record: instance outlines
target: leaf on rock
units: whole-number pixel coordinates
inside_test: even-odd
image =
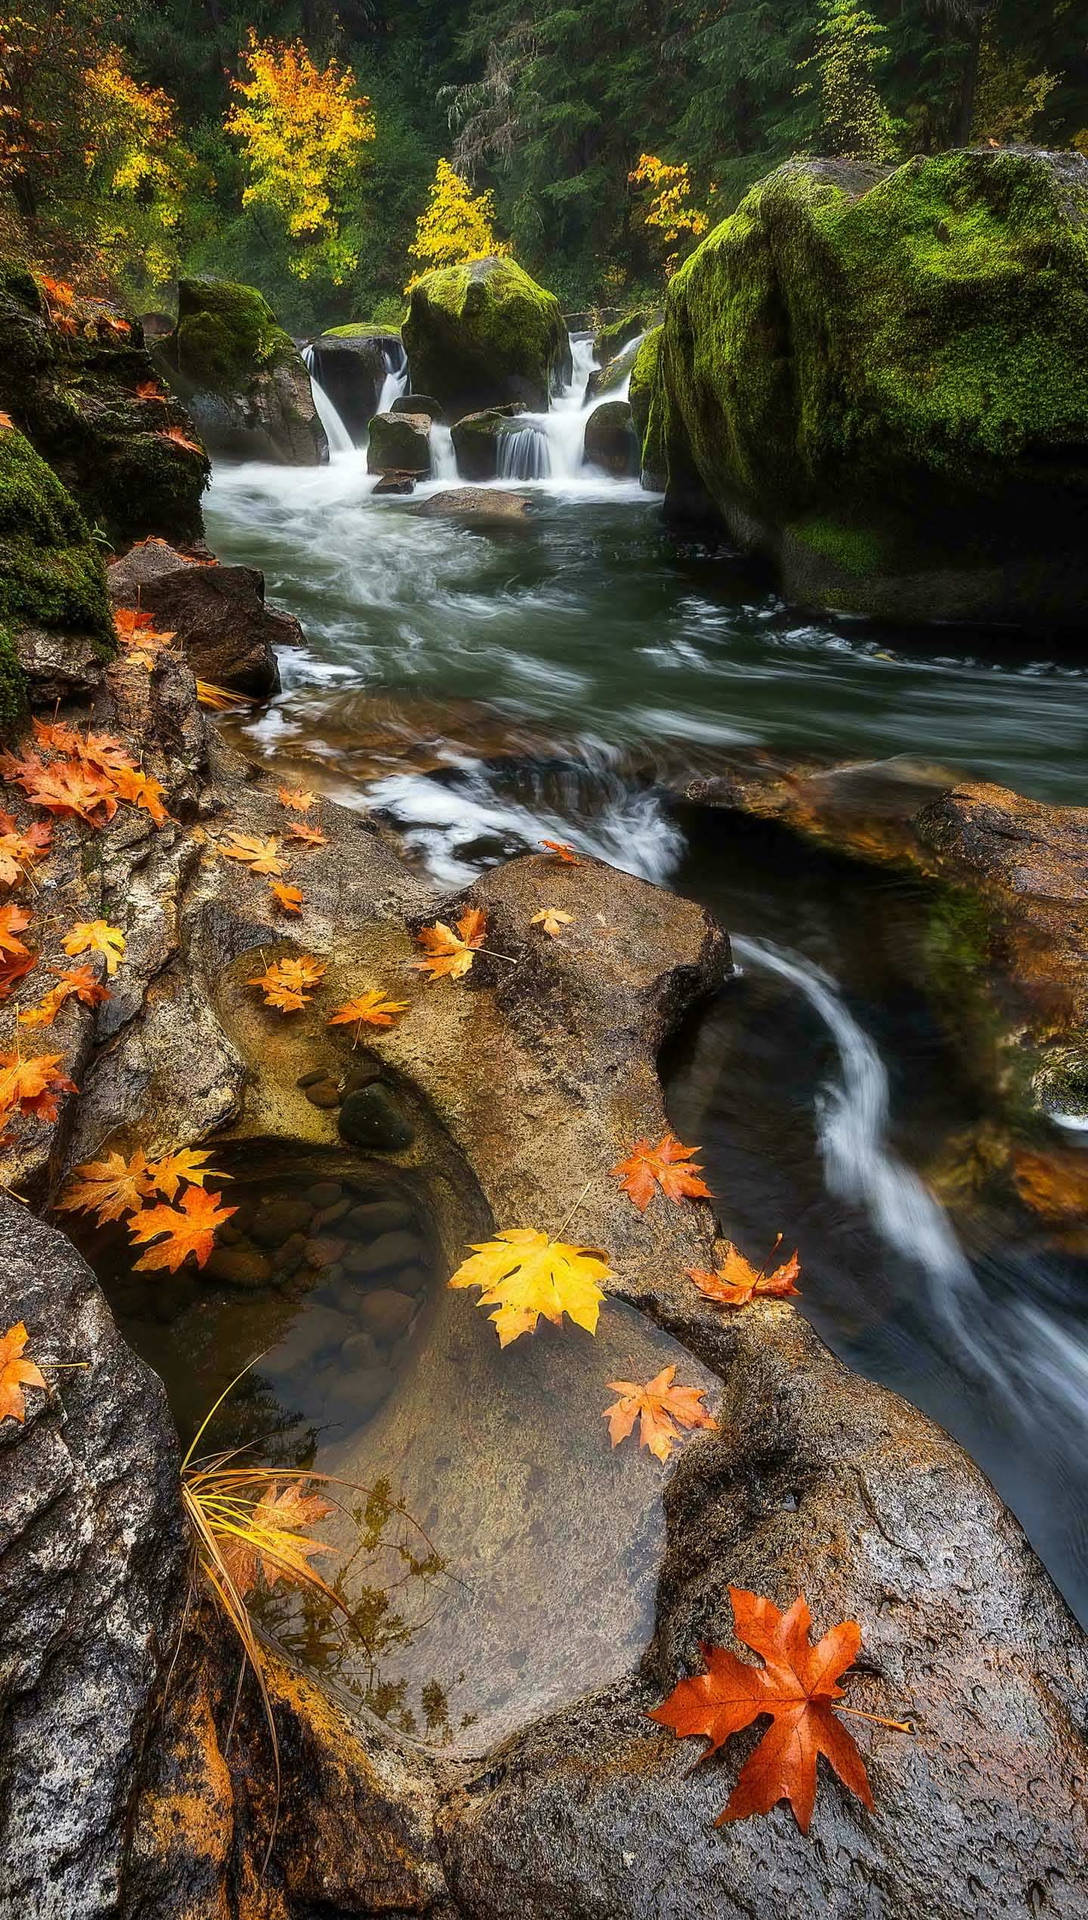
[[[119,1152],[113,1151],[102,1161],[84,1163],[74,1169],[72,1180],[56,1204],[58,1210],[93,1212],[101,1225],[122,1218],[127,1214],[139,1211],[157,1189],[144,1153],[138,1150],[128,1160]]]
[[[544,933],[555,939],[560,937],[565,926],[572,923],[574,916],[555,907],[548,907],[533,915],[531,919],[531,925],[541,925]]]
[[[116,769],[114,776],[114,789],[120,798],[148,812],[156,826],[164,824],[170,817],[163,802],[164,790],[160,782],[138,769],[125,767]]]
[[[115,975],[126,950],[126,940],[121,930],[100,919],[90,922],[76,923],[64,938],[63,943],[64,951],[72,956],[86,951],[99,952],[105,959],[107,976]]]
[[[284,870],[279,855],[279,844],[274,835],[264,839],[232,831],[226,839],[219,842],[220,851],[224,856],[246,864],[255,874],[281,876]]]
[[[25,833],[20,831],[15,820],[10,814],[0,811],[0,885],[11,887],[17,885],[31,867],[45,857],[50,848],[52,835],[52,824],[41,822],[29,826]]]
[[[98,982],[92,969],[88,964],[76,968],[65,970],[55,968],[49,969],[58,976],[57,984],[48,990],[37,1005],[18,1014],[20,1024],[35,1027],[52,1025],[58,1013],[70,998],[75,998],[85,1005],[93,1007],[111,998],[110,990]]]
[[[361,1037],[362,1026],[368,1025],[380,1028],[390,1028],[408,1009],[408,1003],[388,999],[382,989],[369,989],[336,1009],[327,1021],[328,1025],[346,1024],[356,1026],[356,1040]]]
[[[534,1331],[541,1316],[559,1325],[565,1312],[574,1323],[594,1334],[603,1296],[602,1283],[614,1278],[602,1251],[550,1240],[546,1234],[534,1229],[516,1228],[504,1231],[488,1242],[478,1244],[449,1280],[450,1288],[481,1287],[478,1305],[496,1307],[491,1316],[503,1348],[524,1333]]]
[[[191,1185],[182,1196],[179,1206],[163,1205],[146,1208],[130,1221],[129,1230],[132,1241],[138,1244],[158,1240],[134,1265],[136,1270],[168,1269],[173,1273],[192,1255],[200,1267],[205,1264],[213,1248],[216,1229],[237,1211],[236,1207],[221,1207],[222,1194]]]
[[[136,388],[136,397],[142,400],[165,400],[167,396],[163,390],[153,378],[139,382]]]
[[[317,796],[313,791],[301,788],[289,788],[280,786],[277,796],[281,805],[290,810],[301,812],[307,812],[315,805]]]
[[[630,1435],[637,1419],[640,1425],[639,1446],[646,1447],[661,1461],[667,1461],[673,1448],[682,1438],[681,1429],[717,1429],[717,1422],[702,1405],[706,1389],[674,1386],[676,1367],[672,1364],[644,1385],[623,1381],[610,1381],[607,1388],[620,1396],[612,1407],[605,1411],[613,1448]]]
[[[773,1721],[742,1770],[718,1825],[769,1811],[782,1799],[788,1799],[802,1833],[808,1832],[816,1792],[818,1755],[822,1752],[849,1790],[871,1809],[873,1804],[865,1767],[855,1742],[832,1710],[844,1690],[835,1683],[856,1658],[862,1637],[857,1621],[841,1621],[813,1648],[809,1638],[811,1618],[803,1595],[783,1615],[770,1599],[730,1587],[737,1638],[762,1657],[764,1665],[756,1666],[719,1647],[703,1646],[707,1672],[680,1681],[670,1696],[648,1716],[681,1737],[700,1736],[709,1742],[706,1753],[716,1751],[729,1737],[765,1714]]]
[[[172,426],[159,432],[158,437],[187,450],[203,456],[204,450],[202,446],[184,433],[180,427]]]
[[[726,1244],[721,1266],[714,1272],[697,1269],[688,1269],[689,1278],[707,1298],[723,1306],[744,1307],[756,1296],[779,1297],[798,1294],[799,1290],[794,1283],[801,1273],[800,1261],[796,1252],[771,1272],[754,1268],[734,1245]],[[770,1257],[777,1252],[781,1242],[780,1234]]]
[[[297,821],[291,823],[287,830],[288,838],[310,847],[315,847],[327,844],[327,837],[323,831],[318,828]]]
[[[262,989],[266,1005],[277,1007],[284,1012],[299,1011],[311,998],[310,990],[319,983],[326,969],[310,955],[292,959],[286,959],[268,966],[262,975],[251,978],[246,984]]]
[[[464,912],[456,923],[456,931],[440,921],[421,929],[416,939],[425,950],[425,958],[411,963],[414,968],[429,973],[432,982],[444,977],[456,980],[464,977],[473,965],[476,951],[480,949],[486,936],[486,915],[480,908],[470,908]]]
[[[7,1329],[0,1337],[0,1420],[10,1417],[21,1423],[25,1421],[26,1406],[23,1388],[31,1386],[47,1391],[47,1384],[36,1364],[24,1353],[29,1336],[25,1324],[20,1321]]]
[[[702,1166],[692,1163],[692,1157],[701,1149],[682,1145],[671,1130],[667,1130],[655,1148],[646,1138],[636,1141],[628,1154],[610,1170],[640,1211],[646,1211],[658,1186],[668,1199],[678,1202],[683,1198],[712,1197],[709,1189],[701,1178]]]
[[[20,956],[27,954],[28,950],[26,946],[17,936],[30,925],[30,913],[14,903],[0,907],[0,951]]]
[[[550,839],[542,839],[540,843],[560,864],[575,865],[582,864],[573,847],[567,843]]]
[[[283,912],[293,915],[301,915],[304,897],[300,889],[291,885],[285,884],[272,880],[269,884],[269,889],[275,901]]]
[[[63,1070],[63,1054],[44,1055],[24,1060],[14,1053],[0,1053],[0,1124],[16,1112],[46,1121],[54,1121],[58,1116],[57,1096],[61,1093],[74,1093],[79,1089]]]
[[[26,952],[21,955],[0,955],[0,1002],[7,1000],[18,981],[33,969],[39,957],[36,952]]]

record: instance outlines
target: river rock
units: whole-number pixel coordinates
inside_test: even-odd
[[[353,1230],[361,1235],[375,1237],[392,1232],[412,1224],[413,1214],[410,1205],[399,1197],[362,1202],[354,1206],[346,1217]]]
[[[379,1343],[389,1344],[407,1329],[415,1310],[414,1300],[402,1292],[386,1287],[367,1292],[360,1300],[358,1310],[360,1319]]]
[[[377,1081],[346,1096],[339,1110],[338,1125],[341,1137],[355,1146],[383,1151],[398,1151],[411,1145],[414,1138],[414,1128],[402,1110],[391,1088],[382,1082]]]
[[[284,1195],[272,1195],[264,1197],[258,1204],[250,1230],[252,1236],[261,1246],[272,1247],[280,1246],[294,1234],[305,1232],[313,1218],[313,1209],[305,1200]]]
[[[403,1230],[382,1232],[373,1242],[360,1242],[350,1246],[343,1257],[346,1270],[361,1276],[384,1273],[409,1264],[420,1257],[419,1241],[414,1234]],[[354,1217],[350,1216],[352,1225],[356,1225]]]
[[[714,511],[734,542],[772,557],[791,600],[904,622],[955,621],[1065,629],[1082,625],[1088,608],[1088,364],[1083,353],[1088,271],[1082,236],[1088,216],[1088,155],[999,148],[914,158],[894,170],[835,160],[788,163],[763,181],[690,255],[670,283],[661,355],[668,475],[667,509],[674,519]]]
[[[137,546],[107,569],[108,590],[115,606],[137,606],[153,614],[161,629],[175,632],[194,672],[202,679],[263,700],[278,690],[280,682],[275,647],[305,645],[305,637],[295,616],[266,605],[264,575],[248,566],[215,564],[177,552],[164,542],[152,539]]]
[[[619,477],[638,477],[641,469],[640,444],[633,425],[632,410],[627,401],[605,401],[594,409],[586,422],[584,451],[587,462]]]
[[[552,392],[570,379],[571,365],[568,335],[557,300],[510,259],[493,257],[427,272],[412,287],[403,333],[413,387],[436,396],[450,420],[504,403],[519,402],[533,410],[547,409]]]
[[[150,534],[184,542],[200,539],[203,529],[200,501],[211,470],[188,413],[159,383],[138,322],[108,301],[80,296],[74,333],[62,333],[50,323],[45,295],[29,269],[7,257],[0,265],[0,403],[75,499],[89,526],[97,526],[118,546]]]
[[[628,394],[634,429],[639,443],[641,468],[645,485],[654,490],[665,490],[666,460],[662,435],[663,419],[663,399],[658,397],[660,352],[663,329],[659,324],[644,336],[640,344],[632,366]]]
[[[392,471],[381,474],[373,490],[375,496],[391,495],[396,496],[407,496],[414,492],[418,475],[412,473]]]
[[[404,365],[404,353],[399,330],[370,323],[352,323],[325,331],[312,344],[312,373],[325,391],[355,443],[361,446],[366,436],[368,423],[377,412],[387,372]]]
[[[400,397],[393,402],[390,410],[394,413],[405,413],[426,414],[431,421],[440,423],[444,422],[444,412],[439,402],[432,397],[412,392]]]
[[[429,418],[424,414],[399,414],[387,413],[374,416],[370,421],[367,454],[368,472],[383,474],[426,476],[430,474]]]
[[[524,523],[530,516],[529,504],[524,495],[515,492],[481,486],[450,488],[434,495],[414,509],[421,517],[455,519],[484,529]]]
[[[328,458],[327,438],[315,409],[309,377],[296,344],[279,325],[267,301],[253,288],[225,281],[182,279],[178,286],[178,319],[173,333],[156,348],[156,357],[172,387],[185,402],[207,446],[217,454],[294,465],[319,465]]]
[[[273,1272],[272,1264],[268,1258],[250,1245],[216,1246],[210,1254],[204,1270],[208,1277],[236,1287],[253,1288],[265,1286],[271,1281]]]
[[[499,462],[498,447],[500,437],[525,409],[519,402],[466,415],[455,422],[451,434],[459,477],[467,481],[478,482],[493,480],[497,475]]]
[[[661,311],[650,308],[640,308],[627,313],[600,326],[595,333],[593,345],[595,359],[600,367],[604,367],[631,343],[637,341],[652,328],[660,324],[663,317]]]
[[[618,397],[620,391],[626,389],[639,351],[639,339],[631,340],[604,365],[591,371],[587,384],[586,399],[590,400],[599,397]]]

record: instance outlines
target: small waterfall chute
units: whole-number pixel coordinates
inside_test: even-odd
[[[383,342],[383,354],[386,370],[376,409],[378,413],[388,412],[396,401],[404,395],[408,382],[408,361],[403,345],[399,341]]]
[[[538,416],[500,431],[497,445],[497,476],[501,479],[520,481],[532,481],[550,478],[552,472],[549,437],[545,424],[546,416]]]
[[[301,354],[309,376],[315,408],[325,432],[330,454],[352,451],[355,447],[352,438],[333,402],[316,377],[314,371],[314,350],[312,346],[306,346]]]
[[[455,480],[457,476],[457,462],[450,428],[431,419],[428,435],[432,478],[440,481]]]

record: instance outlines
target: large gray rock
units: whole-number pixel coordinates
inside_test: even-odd
[[[433,271],[421,277],[412,290],[403,335],[413,385],[438,399],[450,420],[489,407],[517,401],[534,410],[547,409],[552,392],[570,378],[571,364],[568,333],[557,301],[509,258],[489,258]]]
[[[504,432],[511,430],[511,423],[525,410],[521,403],[517,402],[465,415],[456,422],[450,432],[459,476],[466,481],[476,483],[496,478],[499,468],[499,441]]]
[[[594,409],[586,423],[584,449],[586,462],[618,477],[638,477],[641,467],[640,445],[633,423],[631,407],[627,401],[604,401]]]
[[[355,323],[322,333],[312,344],[312,374],[328,395],[355,443],[363,444],[369,420],[377,413],[386,375],[404,365],[404,352],[399,330],[366,323]]]
[[[430,473],[431,463],[429,435],[430,420],[426,414],[391,413],[377,414],[370,420],[367,454],[367,468],[371,473],[426,476]]]

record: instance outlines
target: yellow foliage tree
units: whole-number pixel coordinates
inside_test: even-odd
[[[175,103],[163,90],[141,85],[126,71],[120,51],[113,46],[85,75],[82,108],[88,188],[95,213],[96,238],[121,276],[150,290],[172,280],[178,271],[183,209],[197,163],[177,132]]]
[[[686,234],[697,240],[708,230],[707,216],[693,202],[689,167],[687,163],[670,164],[653,155],[642,154],[637,165],[628,176],[632,185],[649,188],[651,192],[643,217],[644,225],[658,232],[666,248],[665,268],[667,275],[675,271],[679,256],[675,246]]]
[[[421,264],[408,283],[408,292],[428,270],[510,253],[509,245],[497,239],[493,229],[494,213],[493,197],[490,191],[474,197],[466,180],[445,159],[439,159],[425,210],[418,218],[415,239],[408,253]]]
[[[281,219],[289,236],[304,245],[289,261],[291,271],[302,280],[322,272],[339,285],[357,262],[358,249],[343,235],[337,202],[353,164],[376,131],[368,100],[356,93],[353,75],[333,60],[319,70],[303,43],[260,42],[252,32],[243,57],[248,76],[231,82],[239,98],[227,117],[226,128],[242,142],[249,177],[242,203],[267,206]]]

